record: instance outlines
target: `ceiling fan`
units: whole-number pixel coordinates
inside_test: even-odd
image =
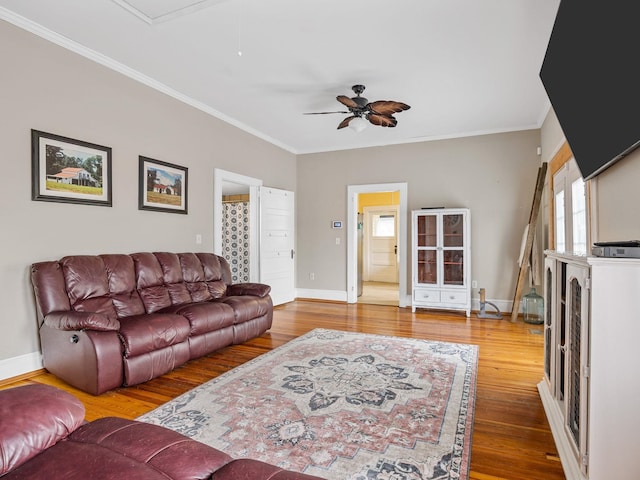
[[[397,120],[392,114],[400,112],[410,109],[410,106],[402,102],[382,100],[369,103],[368,99],[361,96],[365,89],[365,85],[353,85],[352,89],[356,96],[351,98],[344,95],[339,95],[335,98],[341,103],[348,108],[348,111],[316,112],[304,113],[309,115],[343,113],[351,113],[352,115],[341,121],[337,128],[340,129],[349,126],[350,122],[355,121],[351,126],[357,131],[361,131],[367,123],[363,123],[366,120],[375,125],[385,127],[395,127],[397,124]]]

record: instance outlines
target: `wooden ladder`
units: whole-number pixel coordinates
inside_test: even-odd
[[[539,169],[536,184],[527,230],[526,238],[522,254],[517,283],[512,305],[511,322],[516,322],[519,314],[519,307],[522,296],[522,292],[525,286],[525,280],[528,272],[529,260],[531,254],[535,232],[535,227],[537,222],[547,169],[547,163],[544,161]]]

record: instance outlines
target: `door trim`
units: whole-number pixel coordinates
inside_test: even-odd
[[[223,189],[223,182],[229,182],[249,186],[250,198],[249,204],[250,226],[250,282],[258,282],[260,277],[259,264],[259,248],[260,244],[259,217],[259,200],[258,189],[264,182],[260,179],[254,178],[223,170],[218,168],[214,168],[213,203],[213,253],[222,255],[222,233],[223,211],[222,203]]]
[[[400,197],[398,223],[399,273],[399,307],[408,307],[407,296],[407,253],[408,249],[407,238],[407,214],[408,185],[405,181],[401,183],[394,183],[359,185],[348,185],[347,212],[347,303],[357,303],[357,221],[358,209],[357,194],[366,193],[399,191]]]

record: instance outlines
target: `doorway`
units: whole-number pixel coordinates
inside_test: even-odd
[[[225,252],[224,203],[224,196],[242,195],[247,204],[246,211],[240,212],[243,217],[248,216],[248,238],[242,240],[247,244],[243,249],[243,257],[248,257],[248,282],[259,282],[260,278],[259,259],[259,222],[258,189],[262,184],[262,180],[245,176],[219,169],[214,169],[214,207],[213,238],[213,252],[226,258],[234,256],[233,252]],[[245,260],[242,260],[242,270],[246,265]]]
[[[295,274],[294,247],[295,237],[294,192],[262,186],[262,180],[237,174],[219,169],[214,169],[214,213],[213,232],[214,253],[222,256],[229,261],[233,276],[234,263],[238,266],[239,274],[245,273],[241,279],[239,275],[237,281],[266,283],[271,286],[271,296],[275,306],[295,299]],[[231,240],[225,238],[225,210],[223,198],[227,196],[235,196],[240,195],[243,200],[242,215],[243,231],[238,233],[243,244],[241,249]],[[238,217],[226,216],[238,226]],[[225,252],[227,245],[230,250]]]
[[[405,295],[406,290],[407,262],[407,183],[392,183],[388,184],[355,185],[348,186],[347,277],[347,303],[374,303],[404,307],[408,305]],[[364,237],[366,227],[369,231],[377,226],[388,230],[379,232],[381,237],[393,237],[393,251],[390,255],[388,245],[383,247],[384,253],[370,251],[365,252]],[[391,193],[397,198],[396,202],[381,201],[376,205],[370,205],[371,219],[365,222],[364,207],[360,201],[360,195],[374,194],[383,197]],[[372,282],[365,275],[364,266],[367,256],[371,258],[378,256],[372,263],[378,263],[386,277],[374,277]],[[393,236],[387,235],[392,221],[395,231]],[[394,277],[388,276],[395,268]],[[389,203],[396,204],[389,209]],[[387,281],[395,279],[397,274],[397,281]]]

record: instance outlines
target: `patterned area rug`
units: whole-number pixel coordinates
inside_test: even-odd
[[[316,329],[224,374],[141,416],[139,420],[164,426],[226,452],[232,456],[258,459],[289,469],[337,480],[389,480],[468,479],[476,381],[478,346],[439,342],[320,329]]]

